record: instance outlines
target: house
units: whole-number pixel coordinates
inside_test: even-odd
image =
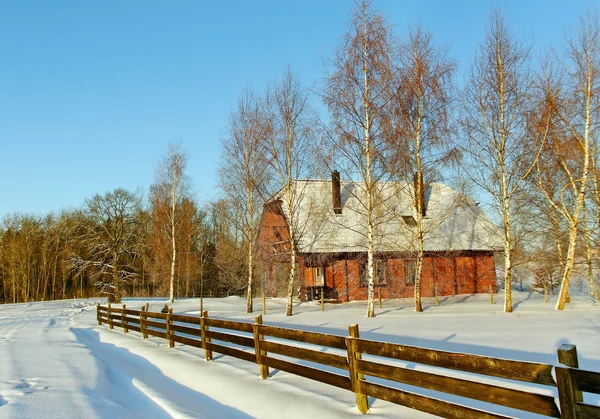
[[[339,173],[333,172],[331,181],[315,180],[298,180],[278,192],[265,204],[261,218],[257,241],[260,258],[266,266],[265,280],[267,295],[277,296],[276,279],[279,273],[289,268],[290,248],[289,220],[293,220],[296,232],[297,270],[300,283],[300,300],[318,297],[323,286],[326,298],[342,301],[367,300],[366,264],[367,260],[366,233],[364,210],[365,194],[362,184],[351,181],[340,181]],[[476,203],[455,190],[440,183],[433,183],[425,188],[423,197],[424,229],[424,258],[421,287],[422,297],[432,297],[436,288],[438,295],[485,293],[496,290],[496,277],[493,252],[502,251],[502,240],[493,224]],[[382,298],[413,297],[414,290],[416,259],[414,187],[409,182],[377,183],[377,202],[374,231],[376,296],[380,293]],[[294,208],[287,208],[285,193],[294,194]]]

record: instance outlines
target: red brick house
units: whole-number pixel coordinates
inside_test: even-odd
[[[346,301],[367,299],[366,264],[366,234],[361,210],[363,190],[358,183],[350,181],[340,182],[339,175],[335,171],[331,181],[311,180],[297,180],[292,185],[296,204],[294,210],[286,208],[283,189],[266,203],[262,214],[257,242],[260,256],[266,267],[265,281],[268,295],[276,296],[276,274],[289,264],[290,236],[288,219],[293,216],[297,227],[298,276],[300,281],[300,298],[304,300],[316,297],[323,285],[326,298]],[[439,295],[487,293],[491,287],[496,290],[494,252],[502,250],[502,241],[493,225],[476,203],[448,186],[435,182],[425,189],[425,234],[424,242],[425,256],[422,274],[422,297],[433,296],[435,286]],[[378,207],[375,241],[376,296],[380,291],[382,298],[412,297],[414,292],[415,262],[414,238],[415,212],[411,197],[414,189],[407,183],[378,184],[382,204]]]

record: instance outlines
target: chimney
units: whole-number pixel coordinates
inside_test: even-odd
[[[336,169],[332,173],[332,203],[333,209],[335,214],[342,214],[341,197],[340,173]]]
[[[414,185],[415,199],[415,203],[417,210],[421,213],[422,217],[426,216],[425,190],[424,186],[422,172],[420,177],[415,172],[414,177]]]

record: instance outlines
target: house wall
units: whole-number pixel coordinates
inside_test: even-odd
[[[429,255],[424,258],[422,271],[421,288],[422,297],[433,297],[437,286],[438,296],[479,293],[488,293],[491,287],[496,293],[496,280],[493,256],[490,252],[464,252],[459,255]],[[324,262],[325,285],[330,297],[342,301],[367,300],[367,287],[360,285],[359,261],[351,256],[334,256]],[[407,285],[405,278],[405,259],[401,257],[386,258],[386,285],[375,287],[375,298],[379,297],[380,292],[383,299],[396,298],[412,298],[414,294],[414,285]],[[311,278],[313,264],[303,267],[305,278]],[[302,296],[308,295],[308,290],[313,284],[312,279],[303,282],[307,292],[302,292]]]

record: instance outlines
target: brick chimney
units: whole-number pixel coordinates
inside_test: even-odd
[[[425,192],[425,187],[423,181],[423,176],[417,176],[417,172],[414,175],[414,185],[415,199],[415,203],[417,210],[421,212],[422,217],[425,217],[427,208],[426,209]]]
[[[342,212],[341,197],[341,193],[340,174],[336,169],[332,173],[332,203],[333,209],[335,214],[341,214]]]

